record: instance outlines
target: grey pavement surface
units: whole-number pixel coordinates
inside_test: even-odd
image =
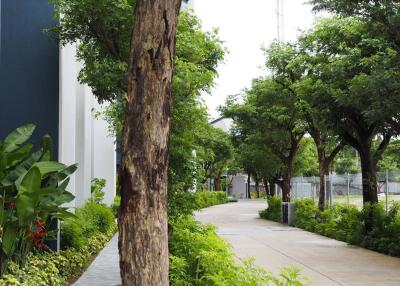
[[[400,285],[400,259],[381,254],[311,233],[295,228],[264,220],[258,218],[258,211],[266,207],[266,201],[241,201],[237,203],[215,206],[203,210],[196,215],[197,219],[205,223],[212,223],[218,227],[218,234],[227,241],[231,243],[237,256],[243,259],[254,257],[257,265],[275,274],[279,273],[280,269],[287,266],[296,266],[301,268],[303,274],[309,277],[313,285],[329,286],[333,285],[358,286],[389,286]]]
[[[110,242],[99,254],[93,262],[81,277],[72,286],[120,286],[121,282],[119,268],[118,245],[118,237],[116,234]]]

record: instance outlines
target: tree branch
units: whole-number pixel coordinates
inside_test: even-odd
[[[392,135],[391,133],[384,135],[383,139],[380,144],[378,148],[375,152],[373,156],[373,159],[375,162],[376,163],[380,160],[384,152],[389,144],[392,137]]]

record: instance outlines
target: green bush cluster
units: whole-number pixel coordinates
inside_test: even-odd
[[[121,202],[121,197],[118,195],[116,195],[114,199],[114,201],[111,207],[113,213],[116,218],[117,218],[118,214],[118,212]]]
[[[323,211],[319,211],[312,199],[296,200],[296,217],[294,225],[303,229],[352,244],[360,246],[394,256],[400,256],[400,205],[394,204],[387,214],[382,204],[366,205],[361,211],[354,206],[348,205],[335,205],[331,208]]]
[[[68,219],[61,224],[61,240],[63,248],[72,247],[79,249],[80,248],[88,243],[88,239],[100,233],[107,233],[115,224],[115,218],[112,209],[103,204],[99,204],[89,201],[81,208],[77,209],[75,213],[76,217],[74,218]]]
[[[226,193],[222,191],[197,191],[194,195],[196,206],[198,209],[205,208],[211,206],[220,204],[224,204],[228,202],[228,198]]]
[[[268,203],[268,207],[266,209],[259,212],[260,217],[266,219],[278,222],[281,222],[282,220],[281,202],[281,198],[278,196],[269,196],[267,199]]]
[[[90,201],[83,207],[76,210],[75,217],[63,221],[61,225],[61,238],[63,249],[59,252],[50,252],[30,253],[28,258],[22,267],[15,263],[10,263],[8,274],[3,277],[0,281],[0,286],[53,286],[68,285],[67,282],[74,274],[78,273],[87,266],[92,257],[101,250],[116,232],[116,225],[114,216],[110,207]]]
[[[116,225],[114,225],[105,233],[100,233],[88,239],[87,243],[78,249],[72,248],[58,252],[48,252],[36,254],[30,253],[23,267],[19,267],[16,263],[11,263],[8,274],[3,277],[0,281],[0,286],[63,286],[68,285],[68,281],[74,274],[78,273],[87,266],[93,256],[99,252],[108,242],[114,234],[116,230]]]
[[[276,277],[254,266],[251,260],[243,263],[238,263],[229,246],[225,241],[218,237],[213,226],[206,226],[194,220],[192,216],[182,216],[171,223],[173,229],[173,233],[170,242],[170,277],[171,285],[178,286],[207,286],[220,285],[238,286],[293,285],[306,285],[307,283],[303,277],[300,277],[298,270],[294,269],[287,269],[283,271],[281,276]]]

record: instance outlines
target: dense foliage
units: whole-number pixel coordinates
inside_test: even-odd
[[[170,243],[170,273],[171,285],[178,286],[189,286],[193,285],[202,286],[220,286],[224,285],[237,286],[265,286],[269,285],[286,286],[295,286],[308,285],[307,281],[301,277],[297,269],[284,269],[280,277],[276,277],[253,265],[251,260],[243,263],[238,263],[233,254],[228,244],[216,235],[214,226],[205,226],[195,221],[191,216],[183,216],[172,223],[173,233]]]
[[[81,272],[88,264],[91,260],[109,241],[116,231],[116,224],[110,208],[101,204],[97,204],[90,202],[80,209],[76,209],[76,218],[71,218],[63,222],[61,232],[64,246],[72,246],[58,252],[46,251],[48,252],[32,252],[28,254],[26,262],[21,265],[14,262],[10,263],[8,267],[8,274],[3,277],[0,281],[0,286],[64,286],[69,284],[68,281]],[[75,224],[84,229],[75,228]]]
[[[63,205],[73,200],[74,196],[66,190],[69,182],[69,177],[76,169],[75,165],[69,166],[53,161],[52,142],[50,136],[45,136],[40,149],[32,153],[33,145],[27,142],[36,128],[33,124],[27,124],[11,132],[4,140],[0,141],[0,231],[1,235],[0,264],[0,276],[7,272],[9,260],[19,264],[23,264],[29,252],[33,250],[44,250],[48,248],[46,241],[54,237],[54,223],[56,219],[65,219],[72,216]]]
[[[225,51],[219,38],[216,30],[209,32],[203,32],[199,19],[188,11],[182,11],[179,18],[177,36],[175,65],[173,79],[173,107],[171,123],[169,170],[169,200],[171,204],[179,204],[187,194],[181,194],[192,188],[196,179],[201,189],[208,177],[215,177],[219,189],[222,175],[230,158],[231,149],[229,138],[210,125],[206,109],[200,98],[200,93],[209,91],[212,86],[217,75],[216,68],[223,59]],[[127,67],[133,21],[132,14],[136,1],[132,0],[128,1],[53,0],[57,5],[57,15],[63,15],[58,26],[51,29],[60,39],[62,44],[78,42],[78,57],[84,64],[79,76],[81,82],[89,85],[99,100],[112,102],[103,115],[111,125],[111,131],[119,137],[122,135],[128,74]]]
[[[387,214],[382,204],[365,205],[362,211],[353,206],[341,205],[334,205],[331,209],[327,209],[322,212],[319,211],[312,199],[296,200],[296,217],[294,225],[303,229],[336,239],[377,251],[395,256],[400,256],[400,206],[397,204],[393,205]],[[370,220],[371,212],[373,219],[368,231],[365,222]]]

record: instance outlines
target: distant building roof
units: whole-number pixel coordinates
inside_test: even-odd
[[[233,121],[231,118],[221,117],[219,118],[214,120],[210,122],[213,126],[222,130],[228,133],[229,133],[232,127]]]

